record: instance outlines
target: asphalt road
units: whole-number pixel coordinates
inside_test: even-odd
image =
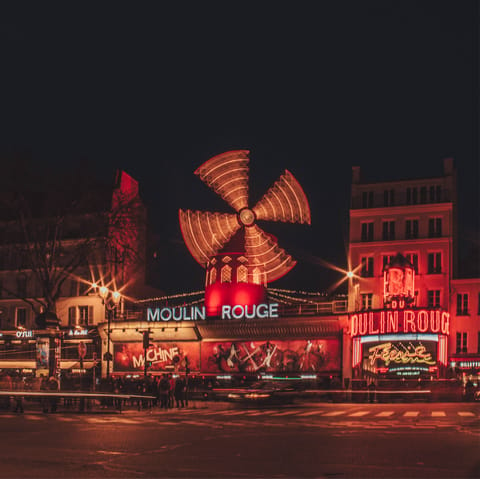
[[[314,404],[276,408],[236,408],[220,403],[198,403],[201,407],[167,411],[126,411],[120,414],[100,412],[94,414],[25,412],[22,416],[8,411],[0,413],[1,446],[0,453],[0,477],[89,477],[111,477],[242,478],[247,477],[292,478],[302,477],[369,478],[444,478],[480,477],[480,405],[471,403],[351,404]]]

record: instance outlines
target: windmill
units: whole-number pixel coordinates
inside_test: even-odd
[[[225,152],[208,160],[195,171],[196,175],[228,203],[236,213],[226,213],[203,211],[179,210],[179,221],[184,240],[190,252],[197,262],[206,268],[205,301],[208,316],[218,316],[220,306],[224,304],[245,306],[258,304],[265,300],[267,284],[285,275],[295,266],[296,261],[278,245],[277,240],[257,225],[257,221],[267,221],[310,224],[311,220],[308,202],[303,189],[291,173],[287,169],[268,190],[252,209],[248,206],[249,153],[248,149]]]

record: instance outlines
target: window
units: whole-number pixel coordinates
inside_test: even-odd
[[[457,315],[468,315],[468,308],[469,310],[468,304],[469,302],[468,293],[460,293],[458,294],[457,295]]]
[[[382,239],[385,240],[394,240],[395,238],[395,221],[384,221],[382,224]]]
[[[393,206],[394,204],[394,190],[392,189],[388,190],[385,190],[384,193],[384,206]]]
[[[456,335],[456,352],[459,353],[466,353],[467,351],[467,332],[457,332]]]
[[[18,276],[17,277],[17,291],[18,295],[22,297],[26,297],[27,293],[27,280],[26,275],[22,274]]]
[[[407,253],[406,252],[405,257],[414,267],[416,272],[418,273],[418,254],[414,253]]]
[[[429,253],[428,256],[428,274],[437,274],[441,273],[442,268],[441,265],[441,253]]]
[[[26,327],[27,317],[27,309],[23,307],[17,307],[15,313],[15,326],[18,327]]]
[[[362,207],[365,208],[372,208],[373,206],[373,202],[374,196],[372,191],[368,192],[363,192],[362,195]]]
[[[214,284],[216,280],[217,272],[216,268],[213,267],[210,272],[210,284]]]
[[[394,255],[383,255],[382,262],[383,260],[383,269],[384,269],[386,265],[390,264],[390,263],[394,257]]]
[[[440,185],[435,185],[437,186],[430,186],[429,193],[430,198],[430,202],[434,203],[437,202],[437,203],[442,201],[442,189]]]
[[[93,306],[73,306],[69,307],[68,314],[69,326],[77,326],[79,325],[86,326],[92,323],[93,317]]]
[[[420,202],[421,204],[425,204],[427,201],[427,190],[426,186],[422,186],[420,189]]]
[[[419,232],[418,225],[418,220],[414,219],[415,220],[406,220],[405,227],[406,225],[405,234],[405,238],[408,239],[417,239],[418,237],[418,230]]]
[[[441,237],[442,235],[442,218],[430,218],[429,221],[429,237]]]
[[[440,290],[429,290],[427,291],[428,303],[428,307],[439,307],[440,305]]]
[[[253,277],[253,283],[256,284],[262,284],[261,277],[261,272],[259,268],[254,268],[252,273]]]
[[[369,222],[367,223],[362,223],[361,240],[362,241],[373,241],[374,233],[373,226],[374,226],[373,222]]]
[[[407,204],[417,204],[418,202],[418,192],[417,188],[407,188]]]
[[[362,265],[361,272],[361,276],[364,277],[373,277],[374,275],[374,261],[373,257],[362,257],[361,260]]]
[[[230,266],[226,265],[222,267],[221,272],[221,282],[224,283],[230,283],[231,281],[231,277],[232,269]]]
[[[244,283],[248,282],[248,269],[246,266],[242,265],[240,265],[237,269],[237,281],[238,283],[242,282]]]
[[[362,294],[362,308],[363,310],[367,310],[372,309],[373,299],[373,295],[372,293],[368,293],[366,294]]]

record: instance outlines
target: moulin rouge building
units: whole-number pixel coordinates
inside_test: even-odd
[[[230,213],[180,210],[179,220],[185,243],[194,259],[205,269],[205,290],[140,301],[128,313],[128,320],[114,321],[109,334],[105,324],[99,326],[104,352],[109,340],[113,358],[113,374],[141,375],[166,372],[199,374],[227,378],[238,376],[273,377],[280,375],[321,381],[335,379],[345,386],[351,379],[478,377],[480,366],[479,305],[480,279],[457,279],[456,177],[452,159],[445,160],[443,177],[371,183],[361,182],[359,167],[353,168],[350,220],[348,298],[327,298],[315,293],[279,290],[269,285],[294,268],[295,261],[268,232],[268,221],[310,224],[310,211],[306,195],[291,173],[286,170],[256,205],[250,205],[248,195],[249,151],[242,150],[223,153],[209,160],[196,170],[198,177],[229,205]]]

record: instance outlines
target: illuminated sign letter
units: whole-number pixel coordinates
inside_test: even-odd
[[[431,311],[430,314],[430,326],[432,333],[436,333],[440,332],[440,311]]]
[[[231,306],[227,305],[222,305],[222,319],[231,319]]]
[[[398,311],[392,312],[388,311],[387,314],[387,332],[390,333],[397,333],[398,331]]]
[[[418,312],[418,317],[417,321],[418,331],[423,333],[427,331],[429,326],[429,321],[428,312],[424,310],[422,310]]]
[[[243,317],[244,315],[244,311],[243,306],[239,305],[236,305],[232,307],[232,315],[235,319],[239,319]]]
[[[404,317],[403,332],[406,333],[411,332],[415,333],[416,332],[415,319],[415,314],[413,311],[407,310],[405,311],[404,312]],[[410,332],[409,329],[409,324],[410,326]]]
[[[159,321],[159,310],[160,309],[156,308],[154,314],[151,308],[148,308],[147,311],[147,321]]]
[[[352,315],[350,319],[351,324],[350,325],[350,334],[352,337],[357,335],[358,333],[358,316],[356,315]]]
[[[278,304],[274,303],[273,303],[269,305],[269,317],[273,318],[277,318],[279,317],[278,312]]]
[[[364,335],[367,333],[368,321],[367,313],[364,313],[359,315],[359,333],[360,335]]]
[[[259,318],[264,318],[268,316],[268,305],[264,304],[260,304],[257,308],[257,314]]]
[[[163,322],[164,321],[168,321],[170,320],[172,316],[172,312],[171,309],[167,308],[162,308],[162,309],[160,312],[160,316]],[[166,312],[166,316],[165,314]]]
[[[378,326],[375,330],[374,327],[374,316],[373,312],[369,312],[371,313],[368,313],[369,323],[369,334],[377,334],[379,333]]]
[[[450,314],[447,312],[442,312],[441,317],[441,323],[442,333],[445,334],[449,335],[449,324]]]

